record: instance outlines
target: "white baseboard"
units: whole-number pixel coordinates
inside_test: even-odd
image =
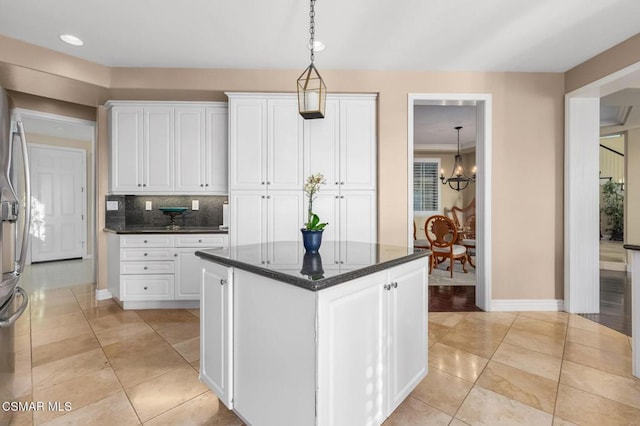
[[[491,311],[506,311],[510,312],[515,311],[564,311],[564,301],[561,299],[493,299],[491,302]]]
[[[102,300],[111,299],[112,297],[112,295],[108,289],[96,289],[95,296],[97,301],[98,300]]]

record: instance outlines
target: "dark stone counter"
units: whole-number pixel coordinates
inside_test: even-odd
[[[623,247],[628,250],[633,250],[640,251],[640,245],[630,244],[624,244]]]
[[[192,227],[182,227],[179,229],[167,229],[166,227],[137,225],[129,226],[117,227],[118,226],[104,228],[104,231],[117,234],[227,234],[229,229],[222,229],[218,226]]]
[[[258,244],[235,246],[228,249],[215,249],[196,251],[196,255],[206,260],[226,266],[237,268],[312,291],[316,291],[384,270],[388,268],[422,258],[427,262],[426,256],[431,254],[431,250],[415,250],[411,247],[405,247],[353,242],[331,242],[325,241],[317,254],[306,253],[301,242],[276,242],[268,244]],[[349,261],[336,260],[338,251],[348,254],[342,257]],[[270,253],[269,258],[276,260],[265,261],[266,253]]]

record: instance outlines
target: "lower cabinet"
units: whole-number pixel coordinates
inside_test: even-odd
[[[228,247],[228,236],[224,234],[157,234],[147,235],[143,234],[127,235],[108,234],[108,286],[112,296],[120,302],[124,309],[130,309],[187,307],[196,306],[200,297],[201,268],[194,251],[210,248]]]
[[[276,425],[286,424],[307,425],[379,425],[391,414],[427,374],[428,337],[427,320],[427,257],[403,264],[322,290],[313,292],[236,268],[226,267],[203,260],[201,312],[201,379],[228,407],[233,409],[249,424]]]
[[[228,408],[233,409],[232,397],[233,393],[232,384],[232,314],[233,276],[230,268],[217,265],[198,259],[199,263],[198,271],[202,281],[201,283],[202,289],[201,293],[200,342],[201,361],[200,370],[200,380],[209,387]]]

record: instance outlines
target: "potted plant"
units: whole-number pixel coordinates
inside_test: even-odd
[[[611,240],[622,241],[624,236],[624,193],[621,185],[612,181],[609,181],[602,186],[603,200],[604,207],[603,205],[602,212],[608,217],[611,227]]]
[[[324,184],[325,180],[323,175],[319,173],[308,177],[303,188],[305,193],[309,199],[307,221],[304,228],[300,229],[303,235],[303,243],[306,250],[312,253],[316,253],[321,245],[322,233],[327,223],[321,223],[318,215],[313,212],[313,202],[317,193],[320,189],[320,185]]]

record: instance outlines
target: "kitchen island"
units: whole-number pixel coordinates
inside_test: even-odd
[[[202,260],[200,377],[227,407],[234,410],[246,423],[254,425],[354,425],[381,424],[427,374],[427,271],[429,251],[415,251],[411,248],[352,242],[325,242],[317,254],[306,253],[299,242],[275,242],[195,252]],[[337,261],[334,253],[338,250],[349,253],[346,262]],[[279,254],[267,262],[263,255],[266,251]]]

